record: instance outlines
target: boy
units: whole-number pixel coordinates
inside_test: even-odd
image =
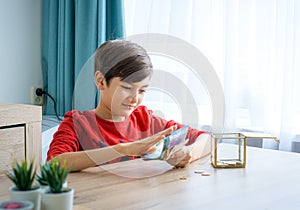
[[[53,158],[59,161],[66,161],[73,171],[78,171],[90,167],[113,161],[118,161],[133,158],[151,152],[152,146],[162,139],[171,132],[184,125],[171,121],[167,121],[156,116],[144,106],[140,106],[147,88],[149,84],[153,70],[151,61],[146,51],[140,46],[134,43],[123,40],[116,40],[103,43],[96,51],[94,63],[94,81],[97,87],[100,91],[100,100],[96,109],[82,112],[75,110],[66,113],[64,120],[62,121],[58,130],[54,135],[47,155],[47,160]],[[183,167],[195,160],[210,153],[209,144],[209,135],[201,131],[190,128],[186,137],[189,139],[185,146],[171,155],[167,155],[166,161],[174,166]]]

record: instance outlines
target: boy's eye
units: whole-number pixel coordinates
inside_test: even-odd
[[[146,91],[146,89],[137,89],[137,90],[132,87],[124,85],[120,85],[121,88],[127,91],[138,91],[139,94],[144,94]]]
[[[126,90],[131,90],[131,87],[121,85],[122,88]]]

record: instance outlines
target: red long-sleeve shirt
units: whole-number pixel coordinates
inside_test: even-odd
[[[174,120],[167,121],[159,117],[153,115],[151,110],[149,110],[144,106],[139,106],[125,121],[119,122],[113,122],[105,120],[99,117],[91,110],[82,112],[75,110],[66,113],[64,119],[61,123],[57,131],[54,135],[47,156],[47,160],[49,160],[53,157],[63,153],[93,149],[107,146],[111,146],[122,142],[123,143],[135,141],[147,137],[151,136],[158,132],[163,130],[175,124],[177,124],[178,129],[184,125],[175,122]],[[186,137],[189,139],[188,145],[193,143],[200,134],[205,132],[190,128]]]

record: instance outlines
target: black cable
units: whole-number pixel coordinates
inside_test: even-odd
[[[55,99],[47,92],[42,90],[41,88],[37,88],[36,91],[36,95],[38,96],[42,96],[44,94],[51,98],[52,102],[53,100],[54,105],[54,109],[56,116],[59,121],[63,121],[62,120],[57,113],[57,107]]]

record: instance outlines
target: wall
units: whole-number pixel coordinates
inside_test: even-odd
[[[37,85],[42,85],[41,54],[41,0],[0,0],[0,102],[24,103],[28,104],[30,103],[31,87]]]

